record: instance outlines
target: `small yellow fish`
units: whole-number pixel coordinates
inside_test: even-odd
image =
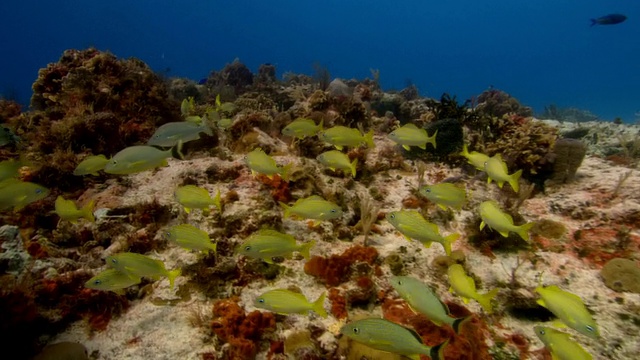
[[[452,183],[439,183],[439,184],[423,186],[419,189],[419,193],[431,201],[435,203],[445,211],[447,206],[448,206],[456,210],[461,210],[466,201],[466,190]]]
[[[88,360],[90,359],[87,353],[87,350],[84,345],[74,342],[67,342],[65,341],[47,345],[39,354],[32,358],[32,360]]]
[[[237,247],[236,252],[242,255],[254,258],[259,258],[268,263],[273,263],[272,257],[289,256],[294,251],[298,251],[305,259],[309,259],[309,251],[315,245],[315,241],[304,243],[298,245],[293,236],[269,229],[262,229],[250,235],[242,244]]]
[[[317,126],[312,119],[304,118],[298,118],[283,128],[281,132],[283,135],[292,137],[302,139],[306,137],[315,136],[318,132],[323,130],[323,123],[322,119]]]
[[[192,185],[186,185],[176,189],[175,194],[176,199],[184,208],[187,213],[190,213],[191,209],[201,209],[206,212],[211,205],[215,206],[222,213],[222,207],[220,190],[217,191],[215,197],[211,198],[208,190]]]
[[[546,348],[551,352],[553,360],[592,360],[593,358],[591,354],[590,354],[576,342],[571,339],[570,335],[552,328],[540,326],[535,326],[534,330],[539,339],[543,342]]]
[[[324,141],[335,146],[338,150],[342,150],[344,146],[352,147],[356,147],[361,145],[365,145],[369,148],[374,148],[375,146],[373,139],[373,130],[370,130],[367,134],[362,134],[360,130],[343,126],[335,126],[325,130],[318,135]]]
[[[314,302],[309,302],[303,294],[284,289],[276,289],[264,293],[257,298],[254,305],[259,308],[265,309],[280,314],[308,314],[309,311],[313,311],[325,319],[327,317],[327,313],[324,308],[325,292]]]
[[[446,324],[452,327],[457,334],[461,323],[469,318],[453,318],[449,316],[449,311],[447,307],[429,286],[415,278],[407,276],[393,276],[390,280],[391,285],[398,293],[410,306],[413,310],[426,316],[431,321],[438,326]]]
[[[420,360],[420,354],[427,355],[433,360],[440,360],[444,359],[444,349],[448,341],[438,345],[431,347],[424,344],[420,336],[413,330],[387,320],[380,318],[368,318],[351,322],[345,325],[341,328],[340,333],[354,340],[372,348],[392,353],[403,355],[411,359],[416,360]]]
[[[79,176],[88,175],[98,176],[98,171],[102,171],[105,167],[109,160],[103,155],[92,155],[87,157],[77,165],[76,169],[74,170],[73,175]]]
[[[585,335],[595,339],[599,338],[600,334],[596,323],[581,299],[575,294],[565,291],[554,285],[545,287],[539,286],[534,290],[542,297],[537,300],[538,304],[548,309],[564,323],[575,330]]]
[[[466,274],[464,268],[459,264],[453,264],[448,269],[448,276],[450,284],[450,291],[453,292],[462,297],[465,304],[469,302],[469,299],[473,299],[477,301],[487,313],[491,313],[492,309],[491,300],[498,294],[499,289],[494,289],[485,294],[481,294],[477,292],[474,280]]]
[[[144,255],[130,252],[125,252],[106,257],[106,262],[108,266],[133,277],[148,277],[158,281],[163,276],[167,277],[169,281],[171,289],[173,290],[175,278],[181,274],[181,270],[179,269],[168,271],[162,261],[154,259]]]
[[[505,182],[508,182],[516,193],[519,191],[519,185],[518,181],[522,174],[522,170],[518,170],[518,171],[510,175],[508,173],[508,169],[506,164],[501,158],[500,154],[496,154],[485,162],[484,169],[488,176],[488,183],[495,181],[497,182],[499,187],[502,188]]]
[[[120,295],[124,294],[124,289],[133,285],[140,283],[141,279],[140,277],[133,276],[119,271],[115,269],[107,269],[92,278],[85,283],[85,287],[91,289],[107,291],[112,291]]]
[[[451,255],[451,244],[459,238],[460,234],[456,233],[443,237],[439,232],[438,226],[427,221],[418,211],[408,210],[401,210],[387,213],[385,217],[394,227],[404,235],[407,240],[415,239],[423,243],[425,247],[429,248],[432,242],[437,242],[442,244],[447,255]]]
[[[323,220],[329,220],[341,217],[342,215],[342,209],[337,205],[328,201],[317,195],[314,195],[306,198],[298,199],[292,206],[279,202],[284,211],[283,217],[286,218],[292,215],[295,215],[303,219]]]
[[[195,102],[194,97],[188,97],[184,99],[183,100],[181,104],[181,113],[183,117],[188,117],[195,108]]]
[[[29,204],[44,198],[49,195],[49,190],[41,185],[29,182],[23,182],[13,178],[9,178],[0,183],[0,210],[5,210],[13,207],[14,211],[18,211],[20,210]]]
[[[429,143],[436,149],[436,138],[438,131],[436,130],[434,134],[429,138],[427,131],[423,128],[418,128],[415,124],[409,123],[391,132],[388,136],[391,140],[401,145],[406,150],[410,150],[410,146],[416,146],[422,149],[426,149],[426,144]]]
[[[208,233],[189,224],[180,224],[172,227],[166,230],[164,234],[166,238],[177,243],[181,247],[192,250],[202,251],[207,254],[210,251],[216,252],[217,245],[210,240]]]
[[[104,173],[123,175],[136,173],[168,165],[166,158],[173,157],[181,159],[184,157],[181,152],[182,144],[180,141],[177,146],[165,151],[159,149],[151,146],[133,146],[125,148],[112,157],[106,165],[104,169]]]
[[[504,237],[508,237],[508,232],[514,232],[526,241],[529,241],[529,230],[536,224],[532,222],[527,223],[518,226],[514,225],[512,217],[500,209],[498,204],[492,200],[483,202],[479,206],[479,211],[482,221],[480,225],[480,230],[487,226],[493,230],[499,232]]]
[[[468,151],[467,145],[464,143],[462,152],[459,154],[467,159],[468,163],[474,166],[478,170],[484,171],[485,167],[485,163],[489,160],[490,157],[482,153],[474,151],[470,153]]]
[[[210,136],[213,136],[213,131],[205,117],[200,124],[186,121],[178,122],[170,122],[163,125],[156,129],[154,133],[148,141],[146,145],[165,147],[172,147],[176,145],[181,141],[184,143],[200,139],[200,133],[205,133]]]
[[[62,220],[69,221],[73,223],[77,222],[78,219],[83,218],[91,222],[96,222],[93,214],[94,202],[93,200],[91,201],[81,209],[78,209],[73,201],[64,199],[62,196],[57,196],[55,203],[55,212]]]
[[[320,163],[334,171],[338,169],[351,173],[352,177],[356,177],[356,170],[358,159],[356,158],[351,162],[346,154],[336,150],[330,150],[319,155],[317,159]]]
[[[273,158],[265,153],[261,148],[257,148],[246,155],[246,162],[250,169],[253,175],[259,173],[271,178],[276,174],[278,174],[286,181],[288,181],[289,174],[292,164],[288,164],[282,167],[278,166]]]

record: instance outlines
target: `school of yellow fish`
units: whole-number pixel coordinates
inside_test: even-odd
[[[200,133],[212,134],[216,127],[223,129],[231,123],[222,121],[217,111],[230,105],[221,104],[218,97],[216,107],[202,117],[193,116],[194,99],[187,99],[181,104],[185,122],[165,124],[150,138],[148,144],[125,148],[109,159],[105,155],[89,156],[80,163],[74,172],[77,176],[96,175],[100,170],[110,174],[127,175],[167,165],[167,158],[182,159],[182,143],[199,139]],[[420,354],[429,355],[433,359],[441,359],[446,343],[431,347],[425,345],[413,330],[380,318],[370,318],[351,322],[341,327],[342,334],[373,348],[418,359]],[[316,124],[312,119],[298,118],[281,130],[283,135],[297,140],[314,136],[337,148],[320,154],[317,161],[329,169],[343,171],[346,176],[355,177],[358,164],[341,151],[346,147],[374,147],[373,130],[366,133],[360,130],[341,126],[324,129],[322,123]],[[106,269],[87,281],[85,286],[92,289],[112,291],[122,295],[124,289],[139,283],[143,277],[157,280],[165,276],[173,289],[175,278],[181,275],[180,269],[167,270],[163,262],[146,255],[126,252],[106,257]],[[414,311],[423,314],[438,326],[450,326],[457,333],[467,318],[452,318],[447,308],[432,289],[418,278],[397,276],[390,279],[390,284]],[[581,334],[597,339],[600,332],[591,315],[579,297],[554,285],[545,287],[541,285],[534,290],[539,294],[539,304],[547,308],[563,323]],[[315,241],[298,243],[294,236],[271,229],[262,229],[247,237],[234,251],[238,254],[272,263],[274,257],[287,257],[297,252],[307,259]],[[409,241],[418,239],[427,249],[436,241],[449,256],[460,233],[442,235],[437,225],[427,221],[419,211],[400,209],[386,213],[386,220]],[[25,164],[17,159],[0,162],[0,209],[19,210],[30,203],[46,197],[49,191],[40,185],[17,180],[19,168]],[[323,318],[328,316],[324,306],[325,294],[310,302],[303,294],[285,289],[272,289],[255,298],[254,306],[281,314],[308,314],[312,311]],[[299,199],[293,204],[280,203],[284,218],[293,216],[318,222],[341,218],[343,214],[340,206],[315,195]],[[480,204],[477,210],[482,222],[479,229],[487,227],[505,238],[512,232],[528,242],[532,222],[515,226],[513,219],[492,199]],[[506,182],[517,193],[521,169],[510,174],[499,153],[491,157],[478,152],[469,152],[466,145],[460,154],[477,169],[486,173],[489,183],[496,182],[501,189]],[[479,294],[474,281],[460,264],[453,264],[447,270],[450,291],[460,296],[465,303],[472,299],[478,302],[487,314],[493,311],[492,300],[498,293],[498,289]],[[535,332],[556,359],[592,359],[590,355],[567,334],[549,327],[535,326]],[[181,247],[205,253],[216,252],[216,245],[206,232],[186,222],[161,230],[164,237]],[[461,210],[467,201],[467,189],[452,183],[444,182],[420,187],[418,193],[442,209]],[[175,189],[175,199],[187,213],[197,208],[207,215],[212,207],[223,213],[220,190],[212,197],[207,189],[192,184]],[[262,174],[268,177],[280,176],[287,182],[293,164],[280,165],[259,147],[245,155],[245,163],[253,174]],[[387,137],[408,151],[413,146],[423,149],[429,144],[435,148],[437,131],[429,136],[426,130],[407,124],[391,132]],[[55,202],[55,212],[62,221],[94,220],[93,201],[78,209],[73,201],[59,196]]]

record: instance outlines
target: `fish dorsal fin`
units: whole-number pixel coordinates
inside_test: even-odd
[[[317,195],[313,195],[311,196],[310,196],[304,199],[300,199],[303,200],[314,200],[312,201],[323,200],[324,202],[324,198],[320,197],[322,196]]]
[[[409,124],[404,125],[405,128],[410,129],[420,130],[416,125],[412,123],[407,123]]]

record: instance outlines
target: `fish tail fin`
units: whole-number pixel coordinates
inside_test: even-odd
[[[373,138],[374,132],[372,128],[369,132],[364,135],[364,140],[367,145],[368,148],[375,148],[375,146]]]
[[[522,174],[522,170],[520,169],[515,173],[511,175],[508,181],[511,186],[516,193],[519,191],[519,185],[518,181]]]
[[[590,19],[591,23],[590,26],[592,27],[597,24],[597,20],[595,19]]]
[[[456,334],[459,334],[460,329],[462,325],[464,323],[472,318],[472,316],[465,316],[467,317],[453,319],[454,320],[451,326]]]
[[[436,130],[434,134],[430,137],[428,139],[428,143],[431,143],[433,146],[435,150],[436,148],[436,137],[438,133],[438,130]]]
[[[215,126],[214,122],[205,114],[202,118],[202,122],[201,127],[203,132],[210,136],[213,136],[213,130]]]
[[[170,285],[170,287],[173,291],[175,279],[179,276],[181,275],[181,269],[176,269],[168,272],[167,277],[169,281]]]
[[[311,241],[302,245],[299,250],[300,254],[306,259],[308,260],[310,257],[310,250],[316,243],[315,239]]]
[[[184,156],[182,152],[183,143],[182,140],[179,140],[177,144],[169,150],[172,157],[173,157],[180,160],[184,160]]]
[[[447,256],[450,256],[452,251],[451,247],[452,243],[456,241],[461,235],[458,233],[454,233],[444,237],[444,241],[443,245],[445,249]]]
[[[480,305],[481,305],[485,312],[490,313],[492,313],[493,308],[492,307],[491,302],[494,297],[498,294],[499,290],[500,289],[496,288],[484,294],[479,294],[478,298],[476,299]]]
[[[531,222],[518,226],[515,232],[524,240],[528,242],[530,241],[529,233],[530,229],[536,224],[534,222]]]
[[[222,213],[222,209],[221,194],[220,190],[218,189],[214,198],[213,199],[214,204],[220,213]]]
[[[81,209],[83,216],[85,219],[91,222],[95,222],[95,218],[93,214],[93,213],[95,202],[96,201],[92,200],[90,202]]]
[[[469,155],[467,144],[465,144],[467,143],[463,144],[463,148],[461,152],[458,154],[464,157],[468,157],[470,154]]]
[[[350,166],[351,170],[351,174],[355,179],[356,174],[356,170],[358,162],[358,158],[354,159]]]
[[[279,202],[280,205],[284,212],[283,216],[283,220],[284,218],[288,218],[290,215],[290,211],[291,207],[288,205],[282,202]]]
[[[448,345],[449,341],[448,338],[446,341],[438,345],[431,347],[431,349],[429,353],[430,358],[433,360],[444,360],[444,348]]]
[[[280,175],[285,182],[288,182],[290,177],[291,170],[293,169],[293,163],[289,163],[285,165],[281,168],[281,170]]]
[[[324,292],[317,300],[313,302],[312,306],[312,310],[325,319],[328,315],[324,307],[324,301],[326,296],[326,292]]]

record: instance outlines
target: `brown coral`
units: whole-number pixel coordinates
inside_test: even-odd
[[[265,333],[275,330],[276,321],[273,313],[254,311],[246,315],[244,311],[238,304],[239,298],[230,298],[217,301],[213,306],[213,311],[214,319],[211,325],[214,333],[223,341],[231,345],[225,358],[237,360],[254,358],[259,350],[260,341],[262,340]]]
[[[343,254],[337,255],[332,255],[327,258],[319,256],[315,256],[305,263],[304,270],[307,274],[318,277],[329,286],[336,286],[348,280],[353,272],[352,264],[360,262],[373,265],[378,257],[378,253],[376,249],[372,247],[365,247],[360,245],[356,245],[346,250]]]

